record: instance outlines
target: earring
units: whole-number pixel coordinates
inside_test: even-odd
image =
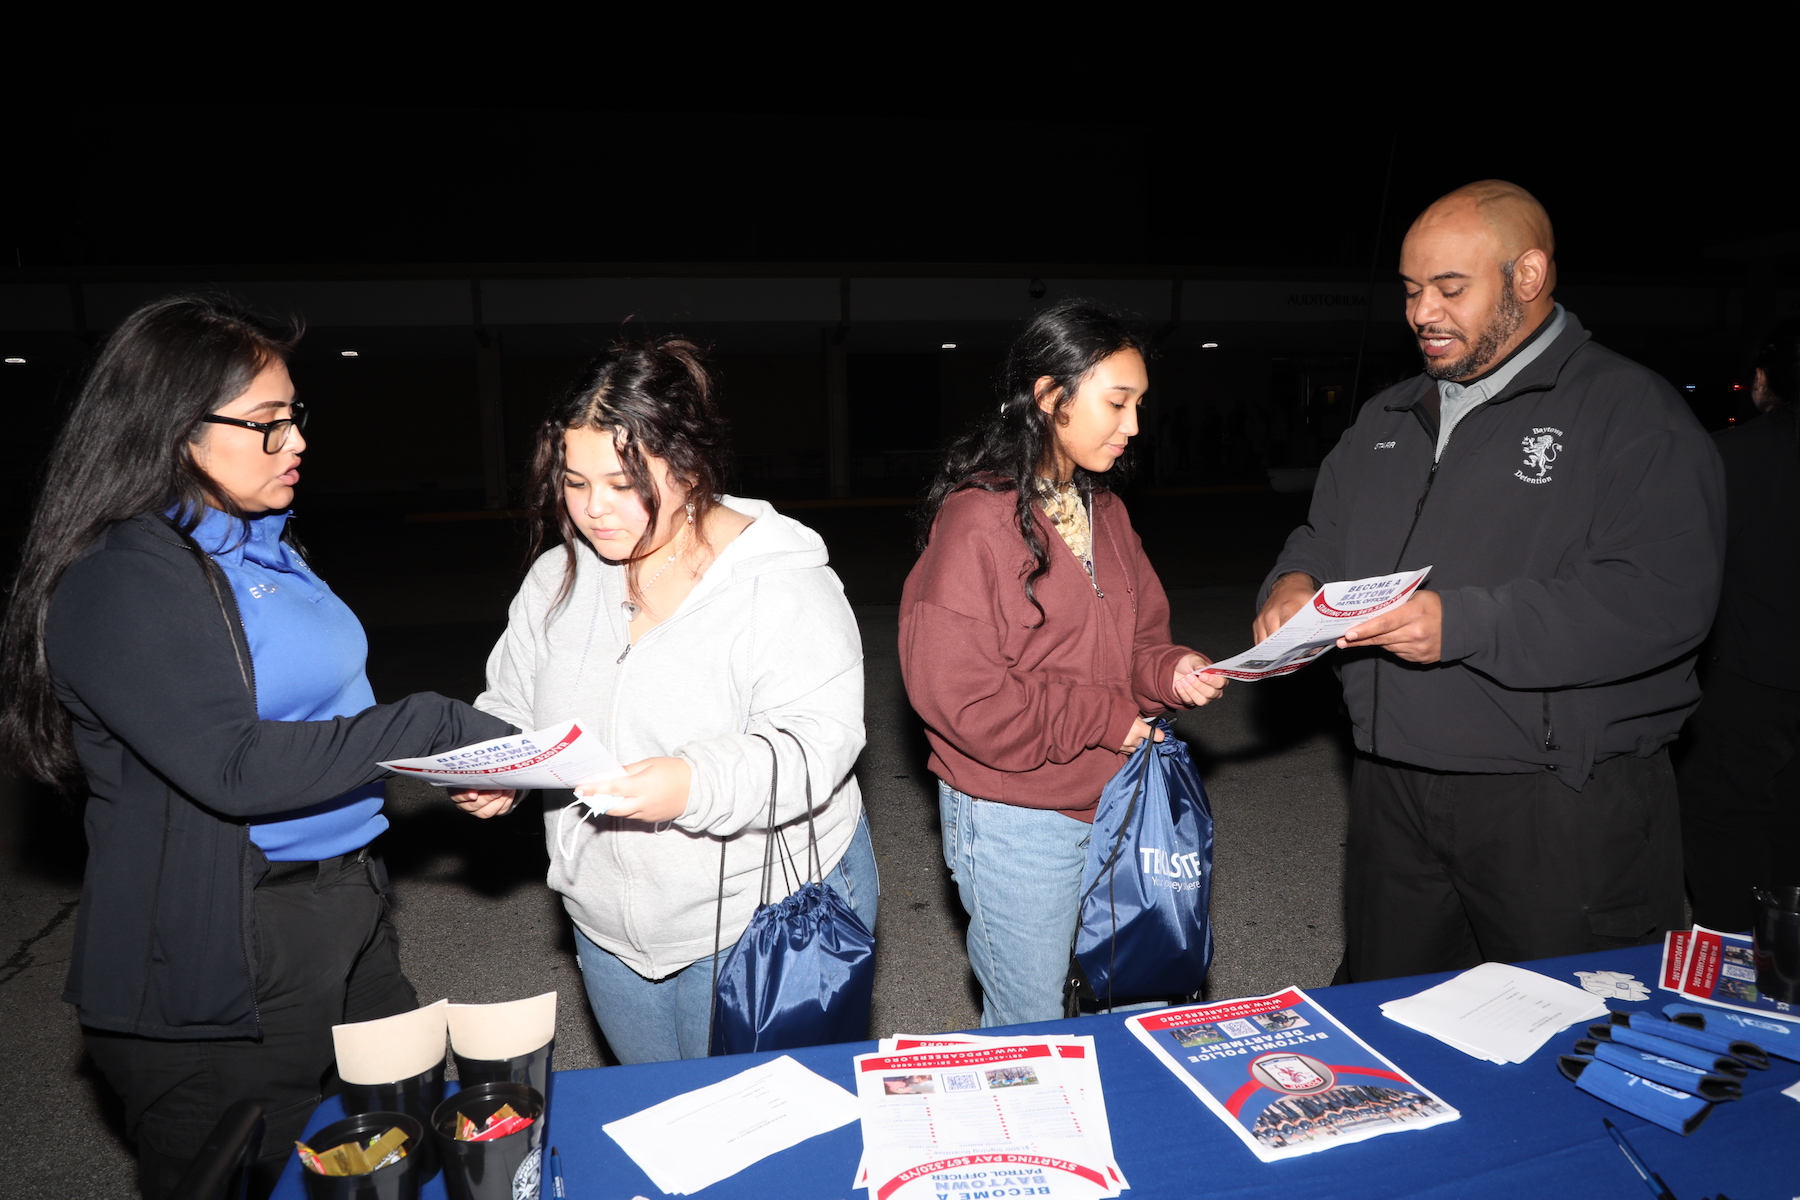
[[[695,504],[690,500],[685,506],[687,518],[687,523],[692,526],[695,522]]]

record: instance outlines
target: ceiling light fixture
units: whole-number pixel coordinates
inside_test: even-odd
[[[1202,349],[1214,349],[1219,348],[1219,343],[1210,341],[1202,344]]]
[[[952,350],[957,348],[957,344],[953,342],[943,342],[940,348],[944,350]]]
[[[359,351],[347,349],[339,351],[342,357],[353,358],[359,357]]]
[[[18,364],[22,365],[26,363],[26,359],[21,357],[10,356],[4,359],[7,364]]]

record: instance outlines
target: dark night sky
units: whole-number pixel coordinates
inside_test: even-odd
[[[1374,122],[1219,119],[1203,111],[1149,105],[1083,119],[1027,119],[1013,111],[968,118],[941,113],[775,111],[758,114],[447,108],[72,108],[24,123],[22,186],[7,199],[5,256],[33,269],[181,264],[548,262],[900,262],[1174,264],[1224,268],[1367,269],[1391,144],[1397,147],[1379,268],[1390,271],[1405,222],[1431,198],[1468,179],[1502,175],[1538,193],[1557,223],[1564,272],[1692,275],[1721,269],[1704,248],[1800,228],[1785,194],[1756,163],[1769,147],[1757,131],[1648,119],[1629,132],[1550,122],[1524,136],[1458,137],[1449,150]]]

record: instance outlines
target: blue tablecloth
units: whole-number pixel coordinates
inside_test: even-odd
[[[1480,1061],[1383,1017],[1377,1005],[1450,978],[1448,973],[1313,990],[1310,995],[1357,1034],[1460,1111],[1461,1120],[1421,1131],[1397,1133],[1274,1164],[1263,1164],[1128,1032],[1121,1017],[1090,1017],[989,1032],[1094,1034],[1118,1160],[1133,1185],[1128,1197],[1268,1197],[1494,1197],[1509,1200],[1554,1196],[1634,1197],[1648,1194],[1604,1129],[1601,1118],[1611,1117],[1681,1200],[1727,1193],[1734,1200],[1800,1196],[1800,1103],[1779,1093],[1800,1079],[1800,1065],[1776,1059],[1768,1071],[1751,1071],[1742,1101],[1720,1105],[1697,1133],[1684,1139],[1588,1097],[1558,1073],[1555,1056],[1571,1047],[1579,1031],[1563,1031],[1524,1065],[1501,1066]],[[603,1131],[601,1125],[774,1057],[761,1054],[557,1073],[551,1141],[560,1149],[570,1200],[625,1200],[662,1194]],[[704,1191],[705,1196],[847,1200],[860,1150],[860,1128],[854,1123],[770,1158]],[[1574,984],[1576,970],[1628,972],[1654,989],[1660,949],[1640,947],[1528,964],[1545,975]],[[795,1059],[853,1091],[851,1058],[875,1047],[868,1042],[791,1051]],[[302,1200],[298,1161],[291,1161],[276,1200]],[[1658,1009],[1676,997],[1656,989],[1646,1002],[1612,1004],[1622,1010]],[[334,1098],[315,1112],[309,1133],[342,1116]],[[425,1200],[444,1200],[441,1177],[426,1186]]]

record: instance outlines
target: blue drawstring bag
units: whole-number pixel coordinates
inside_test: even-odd
[[[1067,1007],[1074,1016],[1082,999],[1102,1000],[1109,1009],[1114,1001],[1196,995],[1204,982],[1213,953],[1209,916],[1214,830],[1209,800],[1186,745],[1174,736],[1172,723],[1164,717],[1153,724],[1165,734],[1160,743],[1147,736],[1106,787],[1099,800],[1082,883],[1080,916]]]
[[[772,766],[761,904],[721,967],[716,924],[713,994],[709,1044],[711,1055],[790,1049],[865,1039],[868,1033],[874,976],[874,937],[846,901],[824,882],[817,850],[809,769],[806,780],[808,852],[806,880],[782,901],[770,903],[776,866],[790,888],[798,873],[775,822],[779,761]],[[719,888],[719,921],[722,917],[725,857],[722,843]],[[805,763],[805,747],[790,731],[776,730],[795,740]]]

